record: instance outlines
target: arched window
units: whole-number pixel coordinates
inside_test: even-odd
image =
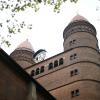
[[[55,60],[54,63],[54,67],[57,67],[58,65],[58,60]]]
[[[44,71],[44,66],[42,66],[40,70],[40,73],[43,73]]]
[[[49,71],[51,69],[53,69],[53,63],[51,63],[53,62],[49,63],[48,67]]]
[[[60,58],[59,61],[59,65],[62,65],[64,62],[63,58]]]
[[[35,75],[35,71],[33,69],[31,72],[31,76],[34,76]]]
[[[36,74],[37,76],[40,72],[40,69],[38,67],[36,70]]]

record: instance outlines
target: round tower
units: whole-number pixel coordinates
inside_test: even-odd
[[[64,50],[65,51],[67,55],[68,53],[67,57],[65,54],[67,60],[66,61],[66,65],[68,64],[70,65],[66,67],[66,71],[70,72],[70,76],[68,76],[67,81],[69,81],[69,84],[65,87],[63,91],[67,93],[70,91],[71,96],[66,99],[71,100],[74,98],[76,99],[74,100],[99,100],[100,98],[100,54],[98,46],[98,42],[96,36],[96,30],[94,26],[90,23],[89,22],[88,20],[83,17],[79,15],[77,15],[77,17],[76,15],[65,29],[63,33],[64,43],[63,42]]]
[[[90,47],[97,50],[99,49],[98,46],[98,42],[96,36],[96,30],[94,26],[90,23],[83,17],[79,15],[76,15],[65,29],[63,33],[64,43],[63,42],[64,50],[64,51],[77,47]]]
[[[27,39],[26,41],[25,41],[18,46],[10,55],[19,65],[22,65],[20,66],[24,69],[34,64],[35,63],[33,59],[33,56],[35,52],[34,51],[31,44]]]

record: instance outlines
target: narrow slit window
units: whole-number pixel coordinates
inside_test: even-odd
[[[74,71],[75,75],[78,75],[79,74],[78,69],[75,69]]]
[[[73,55],[71,55],[70,58],[70,60],[73,60]]]
[[[74,97],[75,95],[74,91],[71,91],[71,97]]]
[[[76,41],[76,40],[74,38],[73,43],[74,45]]]
[[[71,71],[70,74],[71,78],[74,74],[74,71]]]
[[[76,53],[73,55],[75,60],[77,58],[77,54]]]
[[[80,93],[78,89],[76,90],[76,94],[74,95],[79,96],[80,94]]]
[[[69,45],[72,46],[72,41],[71,42],[70,40]]]

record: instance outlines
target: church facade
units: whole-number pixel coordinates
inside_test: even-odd
[[[58,100],[100,100],[100,54],[98,45],[98,41],[96,35],[97,34],[96,31],[95,27],[90,23],[83,17],[79,15],[76,15],[64,30],[63,35],[64,41],[63,43],[64,51],[59,54],[56,55],[40,62],[39,63],[35,63],[34,59],[33,61],[33,56],[35,53],[31,45],[28,41],[23,42],[22,44],[18,46],[18,48],[11,53],[11,57],[20,65],[21,65],[24,70],[28,73],[35,79],[50,93]]]

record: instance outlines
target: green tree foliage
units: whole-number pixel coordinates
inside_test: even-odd
[[[11,45],[9,41],[8,42],[8,38],[10,38],[13,34],[20,33],[21,33],[22,28],[28,27],[26,28],[31,29],[32,29],[32,24],[28,25],[24,21],[20,22],[19,21],[15,16],[20,12],[24,11],[28,8],[31,8],[35,10],[33,11],[37,12],[39,9],[39,4],[40,6],[43,2],[44,5],[52,5],[54,8],[54,12],[55,12],[59,13],[60,9],[60,6],[68,0],[0,0],[0,15],[2,15],[2,13],[6,12],[10,13],[10,17],[8,17],[4,20],[6,21],[4,21],[0,19],[0,42],[1,46],[3,44],[7,44],[5,45],[9,46]],[[7,35],[5,36],[4,34],[3,36],[2,28],[6,30],[7,30]],[[70,0],[70,2],[73,2],[75,3],[79,0]]]

